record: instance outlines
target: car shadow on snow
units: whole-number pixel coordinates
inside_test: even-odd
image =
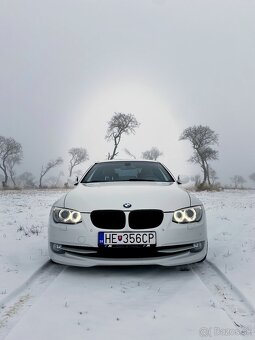
[[[144,266],[107,266],[85,267],[77,267],[67,266],[65,272],[76,276],[91,276],[95,277],[99,276],[102,277],[116,277],[116,278],[125,276],[126,277],[130,276],[131,277],[146,277],[151,276],[160,275],[161,278],[165,276],[168,277],[179,275],[183,275],[184,276],[191,273],[191,266],[184,266],[168,267],[153,265],[146,265]]]

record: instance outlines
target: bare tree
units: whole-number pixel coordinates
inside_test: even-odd
[[[209,176],[211,184],[214,185],[216,184],[216,180],[217,180],[219,179],[215,170],[211,167],[209,167]]]
[[[239,187],[242,188],[243,186],[243,184],[247,181],[243,178],[244,177],[240,175],[236,175],[232,177],[231,180],[233,182],[235,190],[236,189]]]
[[[200,165],[202,169],[203,173],[203,180],[200,186],[204,186],[207,180],[209,185],[211,185],[209,173],[209,161],[216,160],[218,159],[218,151],[212,149],[211,145],[218,144],[218,134],[217,134],[207,126],[203,126],[199,125],[200,126],[195,126],[187,128],[184,130],[179,139],[180,140],[190,140],[191,144],[194,151],[192,157],[188,160],[191,162]]]
[[[63,159],[60,157],[55,160],[50,160],[47,164],[46,166],[42,166],[42,167],[39,180],[39,188],[42,188],[42,180],[45,175],[53,168],[57,166],[58,166],[63,163]]]
[[[69,151],[69,153],[71,157],[69,164],[69,177],[71,177],[72,176],[73,168],[78,165],[84,162],[89,159],[87,150],[84,148],[71,148]]]
[[[133,114],[116,113],[116,111],[113,116],[109,122],[108,123],[108,127],[106,137],[105,137],[107,141],[109,141],[113,140],[114,142],[114,146],[112,154],[108,153],[108,159],[114,159],[114,157],[118,154],[117,149],[121,140],[123,134],[129,135],[130,133],[135,134],[135,129],[140,125]]]
[[[4,179],[2,182],[3,187],[5,188],[7,187],[8,177],[8,165],[11,161],[11,158],[14,163],[12,169],[13,170],[14,165],[17,164],[17,160],[21,160],[23,155],[22,151],[22,147],[20,143],[18,143],[15,139],[11,138],[6,138],[2,136],[0,136],[0,169],[3,171],[4,175]]]
[[[130,149],[129,151],[126,147],[124,150],[126,154],[134,159],[136,159],[136,156],[130,152]]]
[[[164,154],[156,147],[152,147],[151,149],[144,152],[142,152],[142,158],[149,160],[156,160],[162,155]]]
[[[9,157],[6,162],[8,171],[9,171],[10,177],[13,183],[13,186],[16,187],[15,174],[15,173],[14,169],[15,165],[20,164],[20,163],[22,159],[22,155],[20,155],[16,154]]]
[[[35,179],[34,175],[30,172],[25,172],[18,176],[18,180],[19,184],[20,185],[25,188],[35,188]]]

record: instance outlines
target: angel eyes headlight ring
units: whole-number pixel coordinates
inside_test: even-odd
[[[196,207],[192,207],[176,210],[173,214],[173,216],[172,221],[176,223],[188,223],[197,222],[201,220],[202,216],[202,207],[200,206],[194,206]]]
[[[54,208],[53,211],[53,218],[56,223],[57,223],[76,224],[81,222],[82,220],[81,213],[78,211],[73,210],[64,208]]]

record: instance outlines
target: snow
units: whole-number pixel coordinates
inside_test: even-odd
[[[62,275],[58,277],[36,304],[31,311],[27,313],[11,334],[6,338],[9,340],[20,339],[28,339],[30,334],[37,334],[37,339],[51,339],[56,332],[59,339],[105,339],[109,338],[116,339],[131,339],[135,338],[142,339],[166,339],[170,338],[177,339],[184,339],[194,332],[198,337],[200,328],[212,326],[212,320],[217,320],[216,325],[221,328],[227,327],[231,328],[231,323],[223,311],[208,306],[210,295],[205,287],[201,285],[198,278],[190,272],[182,272],[172,269],[142,268],[121,269],[100,268],[86,269],[82,270],[69,267]],[[198,295],[198,299],[193,297]]]
[[[240,288],[244,295],[248,297],[253,305],[255,306],[255,213],[255,190],[230,190],[219,192],[204,192],[197,195],[204,203],[207,215],[208,225],[209,252],[208,257],[236,286]]]
[[[47,241],[47,225],[49,212],[51,205],[66,191],[53,191],[26,190],[22,191],[0,191],[0,278],[0,300],[2,295],[8,294],[21,284],[27,278],[41,265],[48,260]]]
[[[55,274],[39,278],[33,289],[23,292],[22,297],[13,297],[0,314],[0,339],[14,340],[25,339],[96,339],[131,339],[135,337],[142,339],[199,339],[209,337],[220,339],[240,339],[239,329],[223,308],[219,298],[204,282],[194,270],[182,271],[178,268],[169,268],[153,266],[147,267],[116,267],[76,268],[58,266]],[[49,211],[52,203],[67,191],[10,191],[0,192],[0,301],[7,301],[12,292],[28,279],[39,267],[47,261],[47,224]],[[203,201],[207,212],[209,249],[208,259],[220,269],[226,276],[243,294],[251,304],[255,306],[255,190],[230,190],[219,192],[202,192],[196,195]],[[255,337],[254,325],[248,317],[245,324],[251,330],[246,336],[251,339]]]

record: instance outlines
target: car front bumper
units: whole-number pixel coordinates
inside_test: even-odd
[[[193,263],[203,260],[207,253],[207,231],[205,213],[199,222],[188,224],[178,224],[172,222],[172,213],[164,213],[164,218],[162,224],[158,227],[153,229],[131,230],[127,224],[124,229],[118,231],[128,232],[126,231],[138,232],[155,231],[157,236],[157,245],[155,249],[160,251],[154,257],[153,252],[145,256],[131,257],[103,256],[100,252],[96,254],[98,247],[98,234],[100,231],[107,232],[116,232],[116,230],[108,230],[96,228],[91,222],[88,214],[83,214],[82,218],[83,222],[75,225],[67,225],[54,222],[50,215],[48,236],[49,242],[49,255],[52,260],[57,263],[68,265],[86,267],[98,266],[139,265],[152,265],[173,266]],[[201,251],[195,252],[192,249],[192,245],[198,242],[204,242],[204,246]],[[52,250],[52,244],[56,244],[67,248],[64,252],[58,253]],[[177,251],[173,251],[176,247],[180,249]],[[74,250],[70,249],[74,246]]]

